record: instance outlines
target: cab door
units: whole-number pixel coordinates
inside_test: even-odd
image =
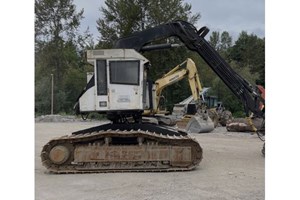
[[[142,95],[141,74],[140,60],[110,60],[109,63],[109,104],[109,110],[139,110],[143,109],[142,106]]]

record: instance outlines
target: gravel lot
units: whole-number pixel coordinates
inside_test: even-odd
[[[216,199],[229,200],[262,200],[265,196],[265,159],[260,153],[263,143],[256,135],[251,135],[248,133],[239,133],[227,132],[225,128],[221,127],[215,129],[212,133],[200,134],[191,134],[199,141],[204,153],[204,158],[196,170],[185,172],[153,173],[111,173],[89,174],[78,174],[56,175],[47,173],[47,169],[42,166],[40,158],[40,153],[42,148],[51,138],[69,134],[74,131],[83,129],[98,125],[100,122],[52,122],[46,123],[38,121],[35,125],[35,199],[40,200],[74,200],[78,199],[83,200],[108,199],[135,200],[143,199],[146,200],[169,200],[185,199],[196,200]]]

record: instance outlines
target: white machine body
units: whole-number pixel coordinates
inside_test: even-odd
[[[149,103],[147,99],[147,93],[146,72],[145,67],[149,62],[147,59],[133,49],[103,49],[99,50],[87,50],[87,61],[94,66],[94,75],[92,78],[89,74],[87,79],[93,79],[94,84],[87,83],[86,90],[79,99],[79,104],[80,112],[84,113],[93,112],[121,111],[132,110],[143,110],[148,107]]]

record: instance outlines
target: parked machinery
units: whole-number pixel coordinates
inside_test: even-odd
[[[175,21],[142,31],[117,41],[114,49],[107,49],[88,51],[88,62],[94,65],[95,73],[79,97],[75,107],[78,114],[85,114],[91,112],[105,113],[111,123],[75,132],[70,135],[50,140],[42,149],[41,158],[44,166],[50,171],[58,173],[71,173],[125,171],[174,171],[191,170],[199,164],[202,158],[202,149],[197,141],[186,133],[155,124],[143,123],[142,116],[144,110],[151,109],[150,98],[151,93],[147,85],[147,68],[149,68],[149,61],[138,52],[147,50],[172,47],[171,44],[145,46],[153,41],[174,36],[179,38],[187,48],[198,53],[229,88],[242,102],[247,114],[252,113],[257,116],[264,118],[262,107],[264,100],[258,91],[257,87],[253,86],[234,71],[225,61],[209,44],[204,37],[209,31],[205,26],[198,30],[190,23],[182,21]],[[261,135],[265,132],[256,131]]]
[[[72,135],[50,140],[43,148],[41,156],[43,164],[51,171],[57,173],[67,173],[133,171],[177,171],[190,170],[196,167],[200,162],[202,158],[202,149],[197,141],[186,133],[164,126],[152,121],[147,121],[143,120],[143,114],[156,120],[155,114],[157,110],[159,95],[156,99],[157,92],[162,88],[162,85],[157,85],[147,82],[147,73],[149,66],[149,61],[139,53],[132,49],[104,49],[100,50],[93,50],[87,51],[87,61],[94,65],[94,75],[88,83],[83,93],[81,94],[75,107],[77,112],[84,115],[91,112],[105,113],[111,123],[106,124],[72,133]]]
[[[222,102],[218,101],[217,97],[208,95],[207,94],[210,89],[209,87],[204,87],[202,91],[199,95],[202,97],[202,101],[205,102],[208,115],[213,122],[215,128],[219,125],[224,126],[226,126],[227,122],[231,121],[232,119],[232,113],[228,110],[225,109]],[[195,101],[194,101],[192,96],[189,97],[174,105],[172,115],[174,115],[178,117],[176,118],[180,118],[183,116],[188,116],[192,117],[195,113]],[[177,123],[178,127],[182,128],[184,129],[188,123],[189,121],[187,117],[185,117]]]
[[[187,60],[180,64],[176,66],[168,72],[162,77],[156,80],[154,84],[152,97],[154,97],[152,102],[155,102],[155,105],[153,105],[153,109],[146,110],[143,115],[153,115],[161,120],[164,124],[173,125],[176,123],[179,127],[187,132],[200,133],[213,131],[214,127],[213,121],[209,117],[207,108],[203,98],[200,94],[202,92],[202,88],[198,71],[196,66],[194,62],[189,57]],[[192,95],[191,98],[193,99],[194,103],[191,109],[192,114],[187,112],[183,113],[181,116],[171,115],[165,115],[166,111],[159,108],[161,98],[161,94],[164,88],[165,88],[185,78],[188,80]]]

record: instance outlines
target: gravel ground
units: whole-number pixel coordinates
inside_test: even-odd
[[[131,200],[137,200],[141,199],[148,200],[172,200],[183,199],[194,200],[218,199],[225,200],[262,200],[265,196],[265,159],[261,155],[260,151],[263,144],[256,136],[248,133],[239,133],[227,132],[225,128],[221,127],[216,128],[212,133],[200,134],[192,134],[199,142],[204,152],[204,157],[201,163],[195,170],[187,172],[151,173],[110,173],[88,174],[78,174],[56,175],[47,173],[47,171],[42,165],[40,159],[40,153],[43,145],[47,143],[51,138],[69,134],[74,131],[99,125],[99,122],[51,122],[47,123],[41,122],[35,123],[35,199],[40,200],[74,200],[78,199],[83,200],[108,199]]]

